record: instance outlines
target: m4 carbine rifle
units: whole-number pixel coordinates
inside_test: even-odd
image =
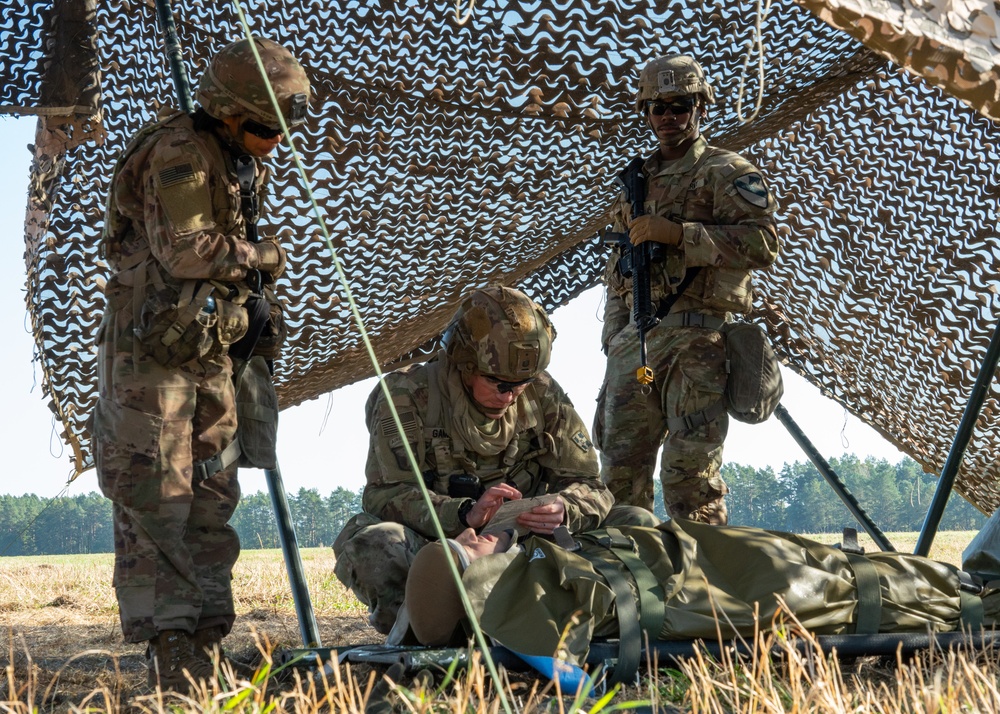
[[[638,335],[640,350],[640,366],[635,373],[639,384],[650,385],[655,377],[652,370],[647,364],[646,333],[660,321],[653,308],[651,296],[651,264],[663,258],[664,250],[661,244],[651,241],[644,242],[637,246],[632,244],[628,232],[606,232],[603,238],[605,243],[615,242],[618,246],[619,254],[618,270],[623,278],[632,280],[632,312]],[[646,184],[642,169],[644,160],[637,156],[614,181],[624,189],[626,197],[631,204],[631,216],[633,220],[643,214],[646,195]]]

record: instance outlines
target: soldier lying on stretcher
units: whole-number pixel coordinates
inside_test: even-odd
[[[969,574],[952,565],[913,555],[879,552],[862,555],[790,534],[743,527],[719,527],[677,519],[654,528],[626,527],[591,532],[557,542],[533,535],[519,541],[510,531],[498,537],[477,535],[471,528],[446,543],[427,544],[413,561],[406,587],[403,613],[412,635],[424,645],[465,644],[467,636],[465,614],[445,556],[454,558],[484,633],[510,649],[527,655],[554,656],[582,665],[594,637],[615,637],[640,622],[651,640],[727,639],[753,635],[756,628],[781,619],[786,608],[807,631],[819,634],[941,632],[995,625],[1000,611],[994,579],[1000,579],[996,546],[998,526],[996,515],[966,552],[963,565],[979,573]],[[631,602],[624,608],[617,606],[625,597]]]

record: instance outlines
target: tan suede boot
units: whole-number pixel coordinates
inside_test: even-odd
[[[149,641],[148,656],[148,682],[150,687],[159,686],[162,690],[188,693],[193,689],[187,674],[196,682],[215,679],[214,669],[204,656],[196,656],[190,636],[182,630],[166,630],[159,633],[156,638]]]
[[[229,663],[238,678],[251,681],[256,671],[252,666],[243,663],[226,655],[221,644],[223,636],[221,627],[216,626],[197,630],[192,637],[192,642],[195,655],[204,658],[212,665],[217,661],[221,670],[225,669],[224,664]]]

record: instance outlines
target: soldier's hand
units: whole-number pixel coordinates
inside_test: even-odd
[[[255,244],[258,256],[257,269],[270,274],[271,278],[275,280],[284,272],[286,264],[286,251],[275,239],[268,239]]]
[[[629,230],[629,235],[632,245],[638,245],[647,241],[655,242],[673,246],[679,244],[683,237],[683,228],[682,224],[672,221],[664,217],[656,215],[644,214],[630,221]]]
[[[465,517],[466,523],[474,529],[478,529],[486,525],[492,518],[503,503],[509,500],[521,499],[522,495],[520,491],[511,485],[503,483],[489,487],[476,501],[473,507]]]
[[[529,529],[533,532],[544,534],[552,534],[557,527],[563,524],[566,513],[565,504],[560,496],[548,504],[538,506],[518,516],[517,520],[518,524]]]

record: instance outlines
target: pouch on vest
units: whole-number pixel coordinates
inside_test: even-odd
[[[174,369],[189,361],[222,354],[224,347],[239,339],[247,330],[247,313],[241,305],[215,297],[212,285],[207,283],[188,299],[179,298],[174,290],[167,288],[154,290],[143,303],[135,332],[136,339],[157,362],[168,369]]]
[[[240,467],[274,469],[277,463],[276,450],[278,419],[278,400],[266,358],[255,356],[246,362],[234,363],[234,379],[236,390],[237,424],[237,438],[241,447]]]
[[[267,303],[269,311],[268,319],[254,347],[253,354],[262,356],[266,359],[273,360],[277,358],[287,338],[287,328],[285,320],[283,303],[270,287],[264,287],[263,296]]]
[[[771,415],[783,396],[783,384],[778,361],[765,332],[758,324],[747,322],[732,322],[725,325],[722,329],[725,339],[729,373],[726,390],[727,410],[732,417],[742,422],[756,424],[766,421]]]

